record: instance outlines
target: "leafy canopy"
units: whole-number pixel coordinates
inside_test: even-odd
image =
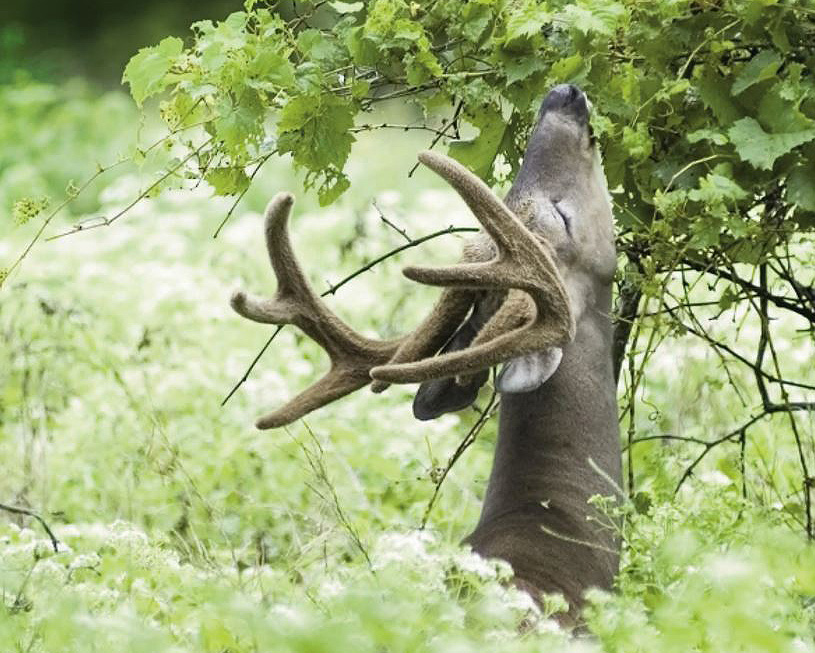
[[[274,3],[245,0],[244,9],[219,22],[195,22],[187,48],[174,36],[136,54],[123,73],[137,104],[166,91],[160,112],[178,141],[192,149],[191,127],[201,126],[212,139],[190,162],[193,176],[205,177],[219,194],[238,194],[250,183],[247,171],[272,155],[290,154],[317,190],[321,204],[329,204],[350,186],[344,168],[355,139],[355,120],[386,98],[406,97],[421,108],[450,153],[491,183],[516,171],[540,97],[555,83],[574,82],[586,89],[594,105],[593,125],[603,150],[619,222],[642,271],[674,268],[683,257],[756,263],[796,231],[810,231],[815,225],[815,57],[815,12],[803,1],[744,0],[635,2],[631,1],[440,0],[430,3],[384,0],[365,2],[294,3],[294,15],[288,15]],[[475,138],[459,139],[459,127],[466,122]],[[783,228],[766,229],[771,213]]]

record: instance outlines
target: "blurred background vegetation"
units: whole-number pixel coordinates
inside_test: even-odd
[[[169,2],[146,0],[137,3],[109,2],[102,0],[46,0],[42,2],[30,2],[23,0],[10,0],[0,5],[0,81],[6,81],[23,71],[42,81],[55,81],[78,75],[109,88],[118,87],[125,64],[138,49],[151,45],[169,34],[186,35],[192,22],[206,18],[222,18],[239,6],[234,0],[176,0]]]

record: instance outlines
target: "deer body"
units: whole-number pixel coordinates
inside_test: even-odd
[[[530,393],[502,395],[495,456],[479,523],[466,541],[484,557],[498,557],[511,563],[518,585],[535,595],[540,592],[562,592],[571,605],[579,605],[583,590],[591,586],[609,589],[618,566],[617,545],[611,530],[587,519],[590,515],[607,524],[606,516],[594,515],[587,501],[593,495],[612,495],[616,490],[608,479],[621,484],[619,435],[611,353],[610,292],[599,299],[596,313],[578,323],[575,340],[565,347],[559,368],[542,387]]]
[[[372,389],[379,393],[391,383],[422,382],[414,402],[414,416],[423,420],[466,407],[474,400],[492,365],[503,365],[495,383],[501,395],[498,442],[480,521],[466,541],[481,555],[506,559],[514,569],[516,583],[537,598],[541,592],[562,592],[575,612],[587,587],[610,588],[618,566],[618,544],[609,521],[587,502],[594,495],[614,495],[621,482],[615,384],[612,366],[611,288],[616,262],[610,204],[598,153],[590,133],[586,95],[572,85],[553,88],[544,101],[517,177],[505,201],[499,200],[481,180],[452,159],[427,151],[418,158],[445,179],[460,194],[484,228],[484,234],[467,244],[461,264],[442,268],[407,267],[404,274],[412,280],[445,288],[435,307],[414,332],[396,341],[377,341],[362,337],[331,312],[312,290],[293,253],[286,228],[293,197],[281,192],[267,208],[266,243],[278,282],[276,298],[266,301],[237,291],[231,299],[235,310],[252,321],[296,325],[328,351],[332,370],[279,410],[257,420],[258,428],[280,427],[373,381]]]
[[[548,95],[527,148],[521,170],[504,202],[554,246],[558,268],[568,293],[576,324],[574,339],[564,347],[556,370],[531,392],[502,392],[498,438],[492,470],[479,523],[467,540],[480,555],[505,559],[512,565],[517,583],[532,592],[562,592],[572,606],[580,605],[582,592],[589,587],[610,588],[618,567],[618,546],[608,517],[597,513],[587,502],[594,495],[615,495],[622,482],[615,379],[612,362],[611,286],[616,263],[611,216],[602,169],[592,148],[581,147],[582,135],[549,123],[546,112],[553,111],[553,120],[581,125],[588,118],[585,97],[575,87],[561,86]],[[566,229],[540,208],[546,201],[564,206]]]

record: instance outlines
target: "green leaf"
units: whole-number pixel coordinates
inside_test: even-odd
[[[326,206],[332,203],[343,193],[350,187],[350,181],[344,173],[329,174],[326,179],[318,189],[318,202],[320,206]]]
[[[700,179],[698,188],[688,191],[688,198],[694,201],[699,201],[708,204],[720,203],[726,200],[740,200],[746,198],[748,195],[745,190],[729,177],[718,174],[712,172]]]
[[[335,1],[328,4],[337,12],[341,14],[355,13],[363,9],[364,3],[360,1],[356,2],[347,2]]]
[[[719,74],[714,66],[705,66],[699,74],[695,74],[694,85],[704,103],[713,113],[720,123],[727,125],[744,114],[734,103],[728,89],[727,80]]]
[[[262,49],[249,64],[246,69],[247,75],[261,80],[266,83],[271,82],[273,85],[284,88],[290,88],[294,86],[295,80],[295,75],[294,68],[288,58],[279,52],[267,49]]]
[[[779,54],[773,50],[762,50],[749,61],[742,69],[737,76],[732,86],[731,91],[734,96],[739,94],[751,86],[762,81],[769,79],[774,78],[781,65],[782,60]]]
[[[317,172],[333,167],[342,169],[355,139],[349,130],[353,127],[353,113],[350,105],[340,98],[331,94],[323,94],[317,97],[304,95],[293,98],[281,111],[278,126],[279,137],[278,145],[281,152],[291,152],[296,163]]]
[[[299,34],[297,38],[298,49],[306,56],[318,62],[332,62],[342,56],[342,51],[337,42],[318,30],[314,29],[306,29]]]
[[[726,135],[714,130],[708,129],[701,129],[688,133],[686,137],[689,143],[696,143],[702,140],[708,140],[717,145],[723,145],[729,142]]]
[[[183,50],[183,41],[176,37],[167,37],[155,46],[140,49],[138,53],[131,58],[124,71],[122,81],[130,85],[131,95],[140,107],[145,99],[163,90],[169,82],[166,78],[168,72]]]
[[[248,89],[242,94],[240,102],[236,107],[231,101],[225,100],[220,103],[219,110],[219,115],[213,122],[216,135],[221,139],[231,155],[241,155],[245,153],[247,144],[259,141],[262,131],[264,112],[264,107],[257,93]]]
[[[480,132],[473,140],[452,142],[449,148],[449,154],[484,180],[491,179],[493,164],[504,136],[506,125],[500,112],[494,109],[489,109],[468,120],[475,126],[479,128]]]
[[[568,81],[574,79],[581,70],[585,69],[585,61],[581,54],[577,53],[566,57],[562,58],[552,64],[550,71],[550,77],[555,80],[562,82]]]
[[[781,133],[766,133],[755,119],[747,117],[739,120],[732,125],[728,132],[729,137],[741,159],[760,169],[771,169],[776,159],[792,150],[796,147],[811,140],[815,139],[815,128],[795,132]]]
[[[407,82],[415,87],[439,75],[443,72],[441,65],[433,54],[428,51],[420,51],[414,54],[410,54],[405,57],[406,71]]]
[[[623,145],[628,152],[631,158],[637,161],[647,159],[651,154],[653,150],[653,140],[648,132],[647,126],[643,123],[637,123],[633,128],[627,125],[623,128],[622,141]]]
[[[468,3],[462,7],[462,23],[460,26],[463,36],[473,43],[477,42],[489,25],[493,17],[492,8],[484,4]]]
[[[727,286],[720,297],[718,303],[719,308],[723,310],[727,310],[729,308],[739,300],[739,294],[733,290],[732,286]]]
[[[691,223],[690,228],[691,239],[688,242],[688,247],[694,249],[704,249],[718,245],[720,241],[721,233],[721,221],[717,216],[707,215],[702,218],[698,219]]]
[[[787,196],[788,200],[805,210],[815,212],[815,167],[810,162],[809,165],[802,165],[795,168],[789,175],[787,179]]]
[[[515,9],[508,17],[506,23],[506,28],[504,43],[510,43],[516,40],[533,36],[537,34],[542,30],[543,26],[551,22],[551,15],[546,9],[536,2],[531,2],[527,1],[520,7]]]
[[[212,168],[206,172],[205,179],[213,188],[216,195],[222,196],[239,194],[248,188],[250,182],[249,178],[242,167],[224,167],[220,168]]]
[[[593,2],[584,2],[567,4],[560,17],[567,22],[574,29],[585,34],[595,33],[605,36],[611,36],[626,13],[626,9],[621,3],[608,0],[593,0]]]

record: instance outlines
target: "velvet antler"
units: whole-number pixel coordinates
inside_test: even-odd
[[[410,267],[403,270],[407,277],[426,284],[447,286],[427,318],[406,338],[382,341],[363,337],[338,318],[313,291],[295,257],[286,227],[293,202],[293,195],[281,192],[271,201],[266,211],[266,244],[279,287],[273,300],[250,297],[240,290],[232,294],[231,305],[243,317],[262,323],[295,325],[327,351],[331,361],[330,372],[278,410],[257,420],[257,428],[266,429],[285,425],[368,384],[374,378],[374,391],[382,391],[390,383],[404,383],[471,374],[507,360],[568,341],[573,335],[574,327],[567,296],[546,245],[531,233],[481,180],[451,158],[428,151],[420,154],[419,159],[455,187],[494,242],[498,254],[489,262],[479,249],[465,250],[464,261],[456,266],[437,268]],[[506,291],[506,300],[479,332],[470,348],[435,356],[466,317],[479,289]]]
[[[273,300],[255,298],[239,290],[232,294],[231,305],[240,315],[257,322],[275,324],[294,324],[321,346],[329,355],[331,362],[330,371],[318,381],[279,409],[257,420],[256,426],[263,430],[288,424],[309,413],[370,383],[369,369],[390,360],[400,341],[379,341],[366,338],[352,329],[330,310],[312,289],[295,257],[290,241],[287,228],[288,219],[294,199],[290,193],[280,193],[272,199],[266,210],[265,233],[267,250],[279,285]]]

